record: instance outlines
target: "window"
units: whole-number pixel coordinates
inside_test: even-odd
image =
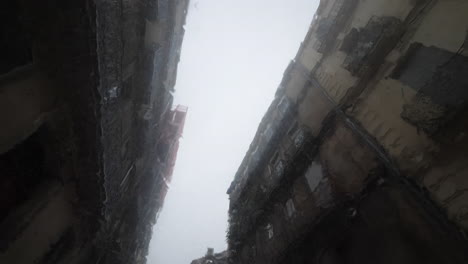
[[[264,130],[263,134],[263,138],[264,142],[269,143],[273,137],[273,134],[274,132],[270,124],[269,124],[265,130]]]
[[[297,149],[298,148],[304,143],[305,139],[305,134],[303,130],[300,130],[296,135],[294,139],[294,145]]]
[[[6,153],[0,155],[0,171],[2,171],[2,176],[0,179],[0,221],[6,217],[16,208],[25,202],[30,199],[37,187],[45,180],[51,176],[46,172],[45,159],[45,151],[41,142],[41,133],[43,129],[39,129],[38,131]]]
[[[416,92],[416,96],[405,103],[401,115],[404,120],[421,129],[429,135],[435,135],[439,130],[444,128],[459,112],[463,110],[468,99],[468,77],[468,59],[464,56],[438,48],[433,46],[427,47],[419,43],[413,43],[410,47],[407,52],[400,60],[391,77],[400,81],[408,86]]]
[[[296,211],[294,203],[295,202],[291,199],[289,199],[286,203],[286,212],[288,217],[290,218],[294,215]]]
[[[284,116],[288,110],[290,106],[290,103],[287,97],[285,96],[284,96],[279,103],[277,108],[281,116]]]
[[[285,168],[284,164],[282,160],[281,159],[278,163],[277,161],[276,167],[275,165],[274,176],[275,178],[279,178],[281,177],[283,173]]]
[[[133,76],[131,76],[129,77],[123,81],[121,91],[120,89],[120,94],[123,98],[127,99],[131,99],[132,95],[133,85]]]
[[[298,129],[298,123],[296,120],[293,125],[289,130],[288,133],[287,133],[289,137],[292,137]]]
[[[290,128],[288,132],[288,136],[292,137],[297,130],[299,126],[297,122],[298,121],[294,122],[294,125]]]
[[[265,228],[267,232],[268,238],[268,239],[272,239],[274,237],[274,233],[273,226],[271,224],[267,224],[267,226]]]
[[[278,159],[279,155],[279,154],[280,153],[276,152],[273,157],[271,161],[271,164],[274,165],[275,165]]]

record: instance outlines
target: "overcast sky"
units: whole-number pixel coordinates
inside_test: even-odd
[[[189,111],[170,190],[166,198],[165,205],[154,228],[147,264],[190,264],[191,260],[204,256],[207,247],[214,247],[216,252],[226,250],[227,213],[229,202],[226,191],[251,142],[261,119],[267,109],[282,78],[283,73],[305,36],[318,4],[319,0],[191,0],[186,26],[186,30],[179,67],[176,89],[176,103],[188,105]]]

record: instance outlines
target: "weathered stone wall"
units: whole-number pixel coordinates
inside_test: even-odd
[[[465,50],[467,19],[463,14],[468,10],[467,1],[337,1],[322,1],[308,33],[295,59],[287,69],[274,101],[267,113],[229,191],[231,200],[228,240],[231,260],[236,263],[464,263],[468,260],[466,233],[466,168],[465,142],[466,124],[462,117],[466,114],[465,75],[467,58]],[[266,128],[277,121],[273,118],[279,111],[278,100],[289,100],[292,111],[288,120],[295,120],[272,132],[279,135],[270,151],[255,158],[256,149],[263,149]],[[293,130],[303,132],[304,139],[296,148]]]

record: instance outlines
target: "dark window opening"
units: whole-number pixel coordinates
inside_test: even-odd
[[[405,55],[400,60],[391,77],[398,80],[417,91],[417,95],[403,106],[402,118],[431,135],[435,134],[449,122],[465,107],[468,100],[468,81],[466,77],[468,74],[468,58],[460,54],[455,53],[432,46],[426,47],[419,43],[415,43],[410,47]]]
[[[298,129],[298,122],[295,122],[293,126],[290,128],[288,132],[288,136],[292,137],[296,132]]]
[[[21,9],[17,1],[5,1],[0,9],[0,50],[1,54],[0,67],[0,74],[8,73],[18,67],[24,66],[32,63],[32,38],[25,28],[23,22],[24,19],[21,13]]]
[[[359,32],[356,28],[352,28],[348,34],[347,34],[343,40],[340,50],[348,54],[352,53],[358,43],[359,39]]]
[[[353,76],[361,76],[374,66],[379,65],[389,51],[395,38],[399,33],[399,29],[402,22],[398,19],[394,17],[377,17],[373,16],[368,22],[365,27],[358,29],[354,28],[347,34],[343,40],[340,50],[346,53],[347,55],[343,63],[344,67],[351,72]]]
[[[277,160],[278,160],[279,156],[278,152],[276,152],[271,161],[272,166],[273,165],[276,164]]]
[[[169,153],[170,148],[170,144],[166,142],[160,142],[158,145],[158,147],[159,159],[164,162],[166,159]]]
[[[127,138],[122,145],[121,152],[121,158],[124,159],[126,158],[128,152],[129,146],[129,142],[130,140],[131,139]]]
[[[128,77],[125,81],[123,81],[122,87],[120,93],[121,96],[125,99],[130,99],[132,98],[133,84],[133,76]]]
[[[41,140],[41,133],[43,133],[43,129],[39,129],[38,131],[6,153],[0,155],[0,170],[2,173],[0,180],[0,222],[11,212],[23,203],[31,199],[36,187],[48,177],[45,166],[45,152]]]

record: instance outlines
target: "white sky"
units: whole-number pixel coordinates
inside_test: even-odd
[[[147,264],[190,264],[191,261],[204,255],[207,247],[214,247],[216,252],[226,249],[227,214],[229,203],[226,191],[238,168],[262,118],[273,98],[274,94],[291,59],[293,59],[307,31],[318,4],[319,0],[191,0],[176,87],[176,103],[187,105],[189,109],[184,134],[181,144],[171,186],[162,212],[154,229]]]

